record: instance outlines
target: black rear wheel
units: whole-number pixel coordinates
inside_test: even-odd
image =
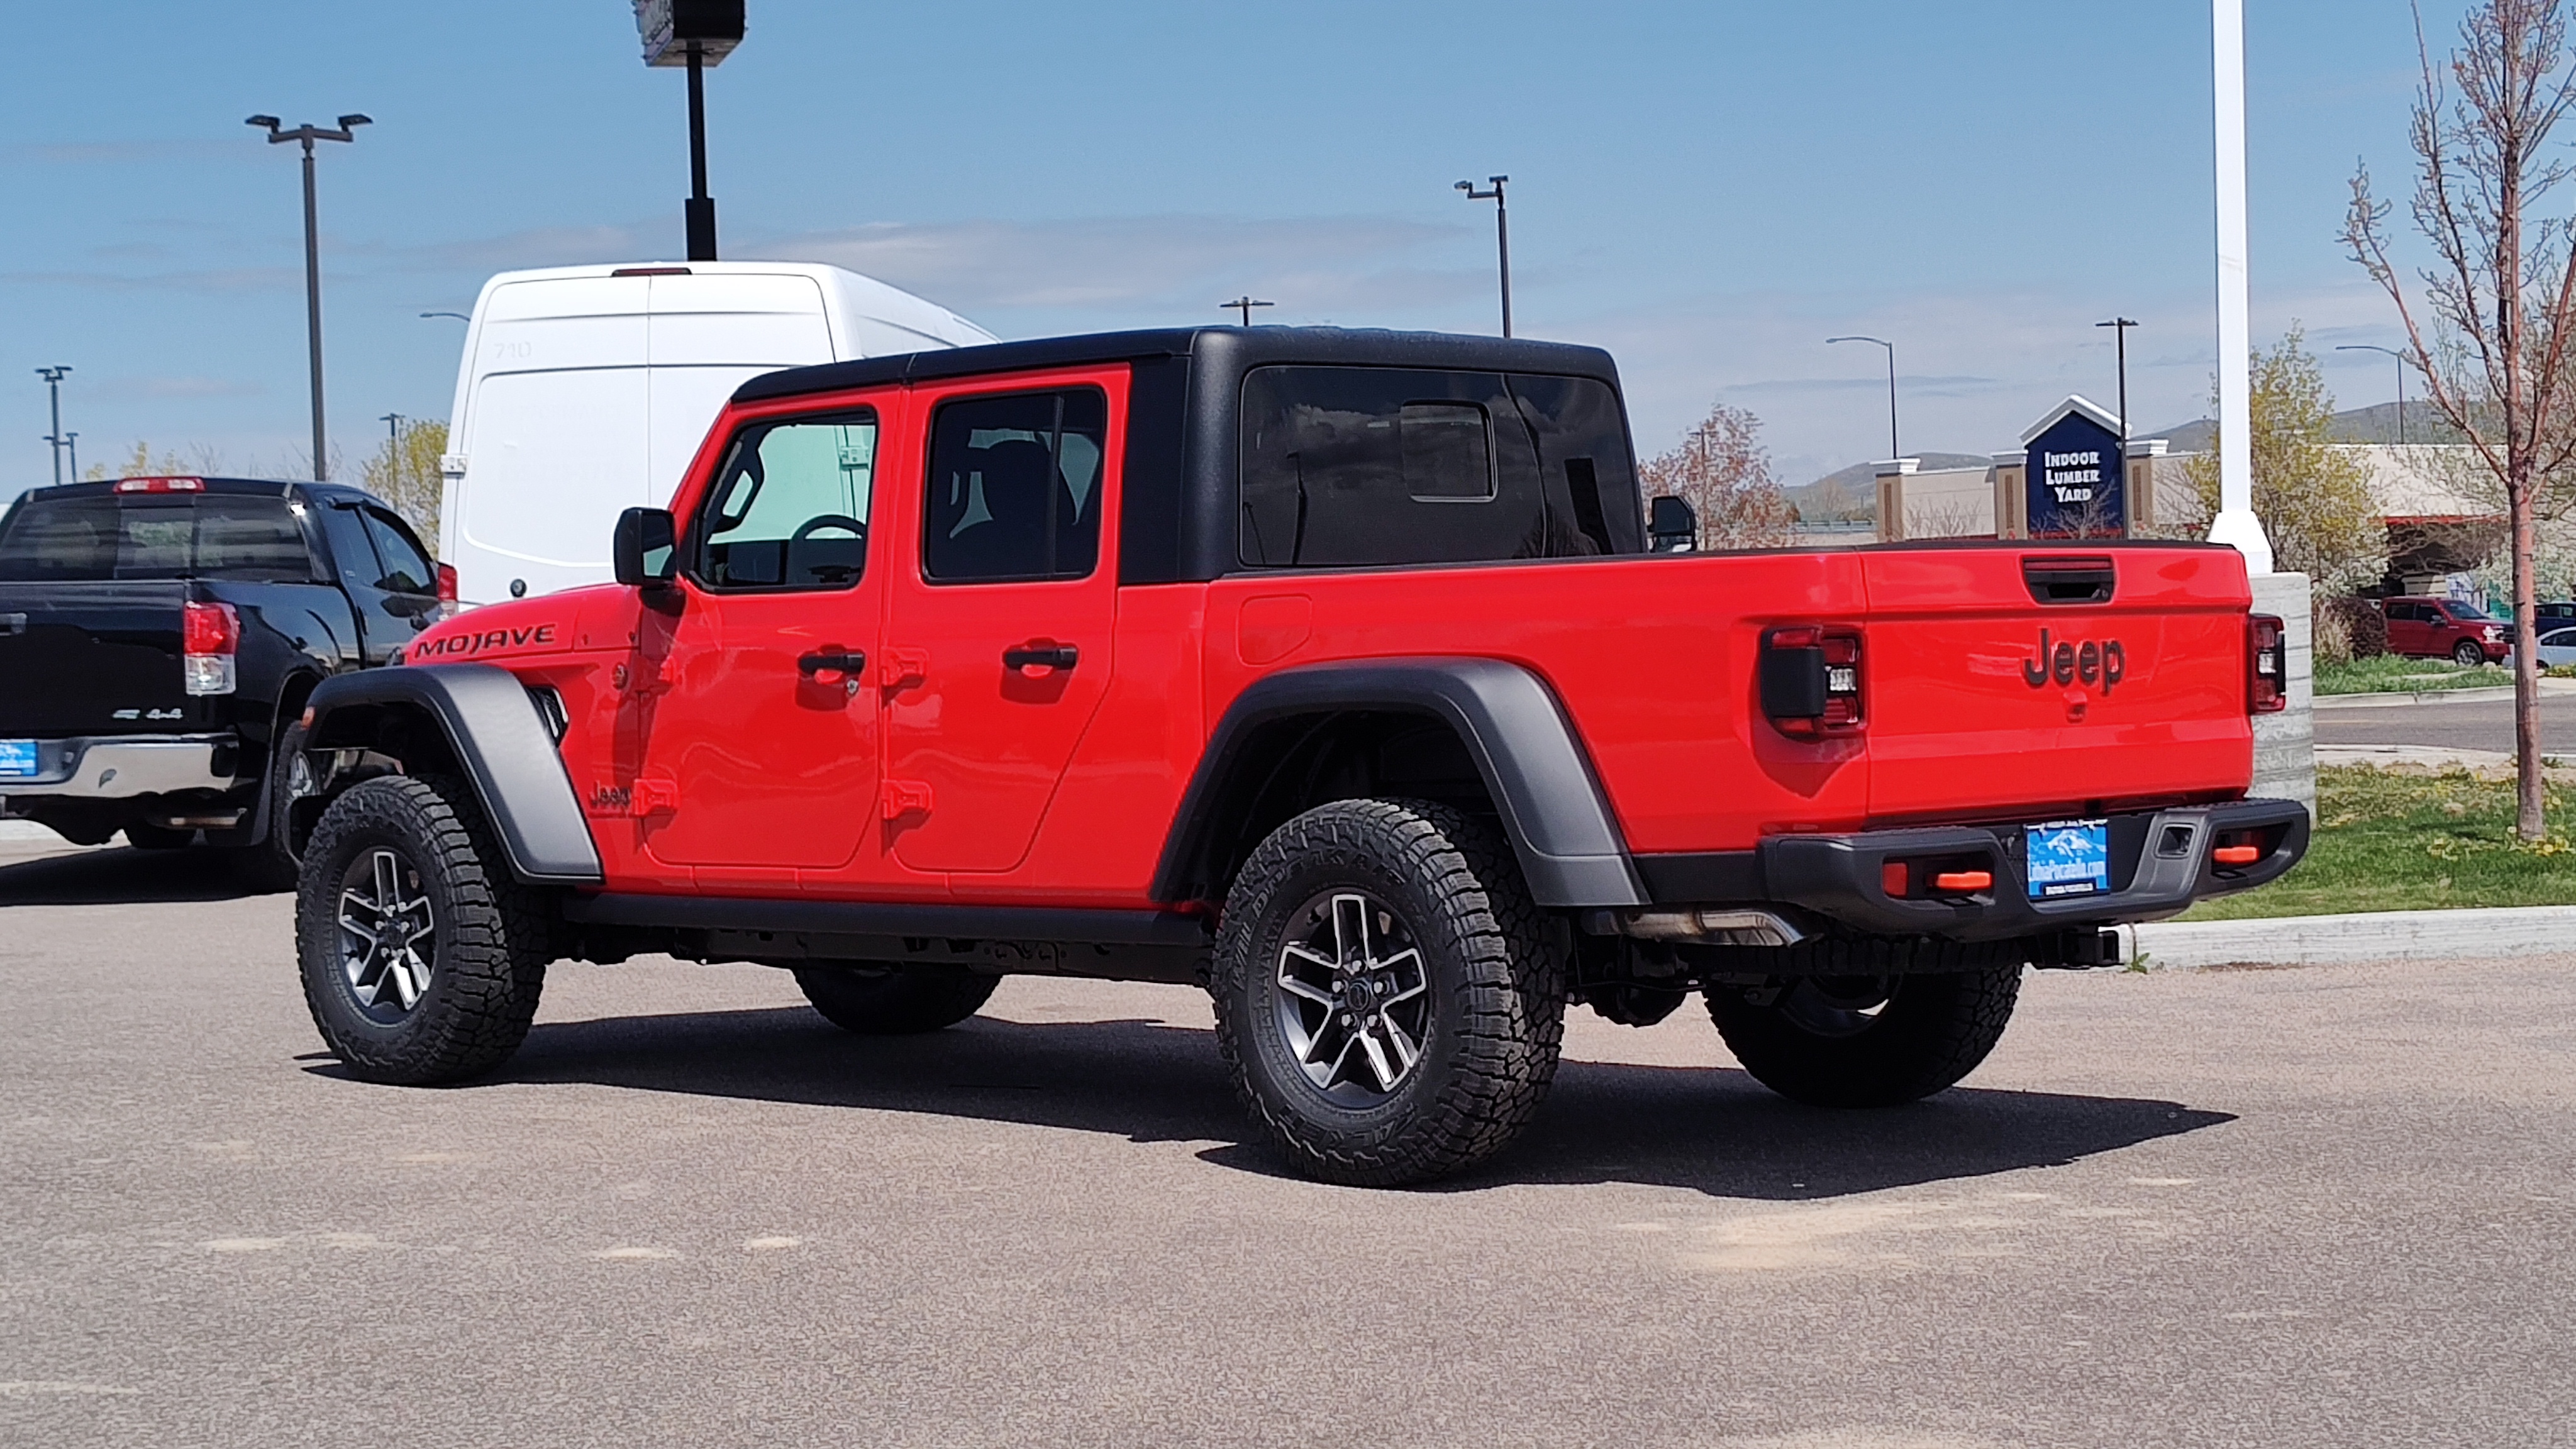
[[[813,1007],[836,1026],[861,1035],[903,1035],[936,1031],[972,1017],[994,993],[1000,978],[945,966],[890,963],[882,966],[808,967],[794,969],[793,976]]]
[[[1329,1181],[1372,1186],[1416,1182],[1469,1168],[1505,1148],[1530,1122],[1555,1071],[1562,1030],[1565,961],[1549,947],[1510,850],[1490,825],[1447,806],[1411,801],[1349,800],[1311,809],[1272,832],[1242,868],[1227,898],[1211,979],[1219,1041],[1243,1100],[1296,1170]]]
[[[2000,1038],[2017,1000],[2021,968],[2018,962],[1956,972],[1787,977],[1755,987],[1720,986],[1707,993],[1710,1013],[1728,1047],[1749,1074],[1783,1096],[1815,1106],[1889,1107],[1919,1099],[1954,1085],[1982,1062]]]

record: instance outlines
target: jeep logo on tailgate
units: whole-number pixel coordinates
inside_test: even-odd
[[[2036,656],[2023,662],[2022,672],[2027,684],[2034,689],[2046,688],[2052,681],[2061,686],[2081,682],[2088,686],[2098,682],[2105,697],[2125,678],[2125,652],[2120,641],[2093,642],[2051,641],[2051,630],[2041,629]]]

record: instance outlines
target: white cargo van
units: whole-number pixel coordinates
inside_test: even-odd
[[[441,526],[441,555],[457,568],[459,598],[470,605],[607,580],[613,522],[626,506],[666,504],[726,397],[748,377],[786,367],[991,342],[993,335],[935,304],[869,278],[829,265],[761,262],[575,266],[503,273],[487,281],[471,314],[451,415]]]

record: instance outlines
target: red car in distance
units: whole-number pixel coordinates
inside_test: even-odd
[[[2461,601],[2428,596],[2391,597],[2380,601],[2391,653],[2409,657],[2448,658],[2465,667],[2502,662],[2510,655],[2509,625]]]

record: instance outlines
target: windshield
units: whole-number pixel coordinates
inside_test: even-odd
[[[2466,623],[2478,623],[2499,622],[2491,616],[2486,614],[2476,607],[2465,603],[2449,602],[2446,607],[2455,621]]]
[[[0,543],[0,582],[210,579],[305,581],[312,574],[302,533],[284,498],[218,493],[190,498],[153,497],[131,500],[105,495],[25,501],[9,515]]]

